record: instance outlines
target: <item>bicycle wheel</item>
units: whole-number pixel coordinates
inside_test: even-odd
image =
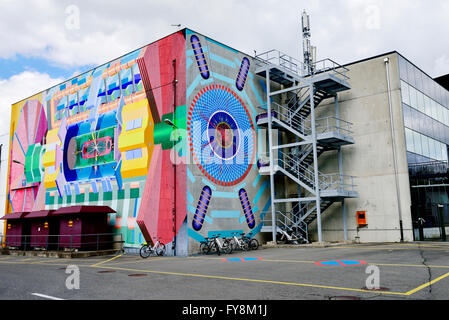
[[[242,240],[241,243],[242,248],[245,252],[246,251],[250,250],[249,242]]]
[[[232,253],[233,249],[231,244],[229,240],[227,239],[225,239],[223,243],[223,249],[224,253],[228,254]]]
[[[257,250],[259,246],[259,244],[258,240],[253,238],[253,240],[252,238],[249,242],[249,246],[251,250]]]
[[[200,245],[200,253],[204,254],[208,254],[210,250],[209,244],[206,242],[202,242]]]
[[[213,253],[215,253],[216,251],[217,255],[221,255],[220,249],[217,243],[215,241],[211,244],[210,251]]]
[[[209,253],[213,254],[216,253],[218,247],[215,242],[216,241],[212,240],[208,243],[209,251]]]
[[[148,245],[143,245],[140,249],[139,253],[142,258],[148,258],[151,254],[152,251]]]
[[[163,243],[159,243],[159,244],[155,251],[157,252],[155,253],[159,256],[163,256],[165,252],[166,248],[164,244]]]

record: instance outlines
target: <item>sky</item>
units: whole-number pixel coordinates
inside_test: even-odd
[[[317,60],[329,58],[341,64],[347,63],[395,50],[399,52],[432,77],[449,73],[449,41],[447,35],[449,28],[449,0],[281,0],[129,0],[125,1],[105,0],[88,1],[44,0],[0,0],[0,112],[4,115],[9,115],[12,104],[88,70],[161,38],[182,28],[187,27],[250,55],[276,49],[302,61],[301,13],[305,9],[311,18],[312,44],[317,47]],[[10,117],[0,117],[0,135],[9,132]]]

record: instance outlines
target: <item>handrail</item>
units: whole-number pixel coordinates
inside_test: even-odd
[[[286,215],[292,212],[287,212],[277,211],[275,212],[276,218],[276,226],[279,226],[279,224],[286,229],[290,231],[295,231],[291,228],[297,227],[307,235],[308,230],[307,232],[308,227],[306,223],[300,219],[299,218],[297,222],[295,222]],[[262,221],[264,226],[272,226],[272,217],[268,214],[271,214],[271,211],[267,212],[265,212],[266,214],[263,220]],[[302,224],[303,226],[299,225]]]
[[[347,73],[349,69],[337,63],[331,59],[327,58],[326,58],[313,63],[312,64],[313,68],[312,69],[312,74],[314,75],[331,71],[340,76],[346,81],[350,79],[347,75]]]
[[[338,77],[339,77],[346,81],[350,79],[347,75],[349,69],[329,58],[323,59],[312,63],[312,67],[309,72],[307,65],[300,61],[276,49],[273,49],[262,53],[255,56],[257,66],[263,66],[260,64],[271,64],[276,65],[301,77],[306,77],[312,75],[316,75],[321,73],[332,72]]]
[[[330,117],[325,117],[316,119],[316,130],[317,134],[323,133],[332,132],[336,131],[337,133],[341,133],[341,131],[345,132],[347,135],[351,135],[353,133],[351,130],[353,123],[336,117],[334,116],[328,116]]]
[[[305,117],[286,107],[275,102],[271,102],[271,108],[272,112],[276,112],[279,114],[276,118],[284,122],[291,127],[306,136],[312,135],[312,125],[311,120]],[[316,130],[317,134],[321,134],[331,132],[335,132],[339,134],[348,135],[348,136],[353,134],[353,131],[351,130],[353,123],[334,116],[325,117],[316,119]],[[261,109],[266,110],[264,105],[257,107]],[[264,113],[259,114],[266,114],[266,112],[262,112]]]
[[[278,165],[296,177],[301,181],[308,183],[313,188],[315,188],[315,178],[314,171],[301,164],[295,157],[297,156],[290,153],[278,150],[273,158],[274,163]],[[319,189],[322,191],[338,190],[339,191],[350,191],[354,192],[357,186],[354,182],[356,176],[344,175],[337,173],[325,174],[318,171]],[[259,160],[265,157],[264,161],[269,163],[269,155],[265,154],[259,154]]]
[[[256,65],[261,62],[265,64],[270,64],[277,65],[284,69],[289,71],[297,75],[301,76],[304,69],[304,64],[300,61],[278,50],[274,49],[263,53],[256,55]]]
[[[61,249],[67,248],[71,249],[83,247],[89,247],[99,249],[104,247],[109,244],[110,244],[112,248],[114,243],[121,243],[120,250],[123,250],[123,244],[124,242],[122,234],[108,233],[101,233],[97,234],[83,234],[65,235],[59,234],[37,235],[0,235],[0,243],[6,247],[22,247],[25,251],[43,247],[47,250],[51,247],[57,249],[58,252]],[[120,236],[120,240],[114,240],[114,236]],[[70,238],[70,243],[66,242],[66,238]],[[46,241],[36,241],[36,239],[43,239]],[[61,239],[65,239],[64,242],[61,243]],[[55,242],[51,240],[56,238]]]

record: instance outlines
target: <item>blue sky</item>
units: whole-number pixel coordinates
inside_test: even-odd
[[[39,0],[0,0],[0,110],[6,114],[10,114],[10,105],[67,79],[120,56],[178,30],[175,24],[190,28],[236,49],[252,55],[255,49],[258,53],[273,49],[277,49],[302,61],[302,48],[300,26],[301,13],[305,8],[311,16],[312,32],[312,44],[318,47],[317,59],[330,58],[343,64],[393,50],[397,50],[431,76],[438,76],[449,73],[449,42],[442,36],[449,28],[449,1],[445,0],[326,0],[222,0],[129,0],[125,2],[113,0]],[[4,117],[0,119],[0,135],[9,130],[9,119]]]
[[[6,79],[26,71],[45,72],[52,78],[62,78],[66,79],[71,77],[74,75],[87,71],[96,66],[95,64],[78,66],[68,65],[58,65],[47,59],[42,57],[29,57],[21,55],[19,55],[9,58],[0,58],[0,78]]]

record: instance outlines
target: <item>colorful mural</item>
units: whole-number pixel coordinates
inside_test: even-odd
[[[258,155],[257,141],[263,137],[255,124],[258,107],[263,106],[266,98],[260,80],[254,73],[254,59],[200,34],[187,29],[186,33],[187,135],[190,153],[190,161],[187,167],[188,185],[187,191],[189,251],[197,253],[200,241],[215,235],[230,236],[234,233],[243,233],[251,237],[258,235],[261,229],[264,216],[270,209],[271,204],[268,180],[259,175],[256,163]]]
[[[258,131],[255,125],[256,108],[263,104],[263,91],[252,71],[252,58],[194,32],[187,28],[22,101],[12,106],[7,212],[33,211],[75,205],[108,205],[118,213],[109,215],[109,223],[115,233],[123,235],[126,247],[139,247],[142,242],[159,240],[180,254],[194,253],[200,240],[219,232],[223,235],[240,232],[255,236],[260,231],[263,215],[270,207],[268,182],[258,174],[256,165]]]

